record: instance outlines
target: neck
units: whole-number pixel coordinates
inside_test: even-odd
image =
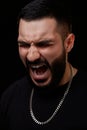
[[[78,70],[71,65],[72,64],[67,63],[66,66],[64,75],[62,79],[59,84],[60,86],[66,84],[68,81],[69,83],[69,81],[71,77],[71,71],[72,73],[72,77],[74,77],[76,75],[77,71]]]

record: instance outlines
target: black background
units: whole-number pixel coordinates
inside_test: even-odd
[[[0,5],[0,94],[13,82],[17,79],[23,76],[25,72],[25,69],[20,59],[18,54],[17,41],[17,17],[18,13],[22,7],[30,1],[30,0],[25,1],[27,0],[13,1],[3,1],[1,0]],[[69,59],[72,64],[77,67],[80,68],[85,69],[83,70],[87,71],[87,46],[86,48],[87,40],[87,13],[86,15],[87,10],[87,6],[86,2],[82,1],[77,2],[77,3],[73,1],[73,3],[71,3],[73,6],[73,32],[74,32],[76,36],[75,45],[72,51],[69,56]]]

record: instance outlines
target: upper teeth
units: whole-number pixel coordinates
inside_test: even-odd
[[[43,66],[45,64],[42,64],[38,65],[32,65],[31,68],[36,69]]]

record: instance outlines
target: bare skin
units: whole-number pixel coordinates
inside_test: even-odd
[[[62,63],[65,56],[65,70],[63,74],[58,83],[58,85],[62,85],[69,81],[70,79],[71,74],[70,69],[70,65],[68,61],[68,54],[72,49],[74,45],[75,36],[71,33],[67,35],[66,39],[63,41],[60,31],[61,27],[57,25],[57,23],[55,19],[53,18],[44,18],[40,20],[26,21],[22,19],[20,20],[19,27],[18,43],[19,47],[19,54],[21,59],[25,66],[26,67],[27,67],[26,63],[26,59],[31,63],[28,67],[28,71],[31,78],[33,82],[36,86],[42,87],[46,86],[50,83],[53,78],[51,69],[50,68],[54,62],[55,61],[60,62]],[[76,75],[77,69],[71,66],[72,67],[73,75],[74,77],[75,73]],[[50,67],[49,68],[45,61],[46,60]],[[35,63],[36,61],[40,61],[36,64]],[[40,82],[41,81],[43,82]]]

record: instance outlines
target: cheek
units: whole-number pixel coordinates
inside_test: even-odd
[[[60,57],[61,53],[62,55],[63,50],[63,46],[56,46],[48,49],[46,49],[40,53],[44,56],[44,57],[49,63],[50,65],[56,58]]]

